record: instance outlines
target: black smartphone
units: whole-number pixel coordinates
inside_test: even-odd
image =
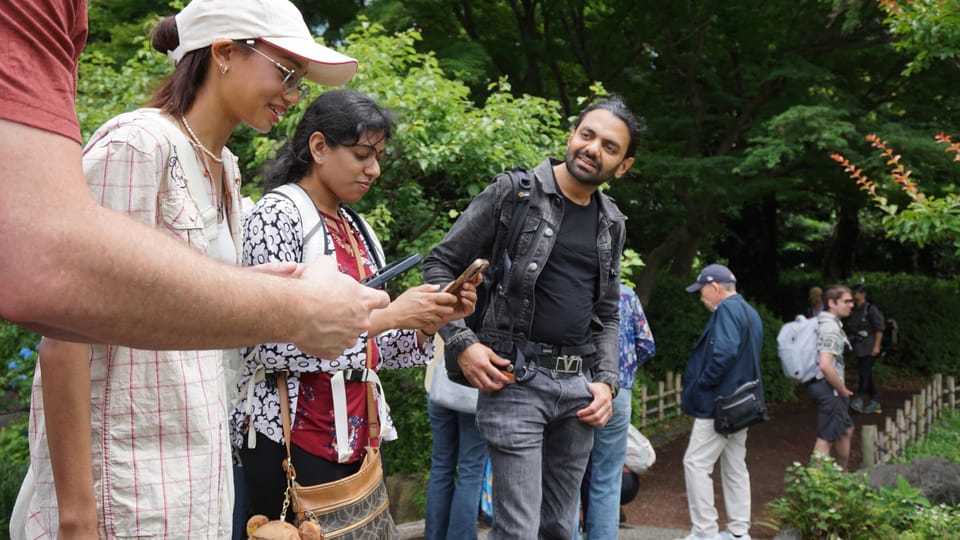
[[[478,274],[483,272],[489,265],[489,262],[485,259],[476,259],[460,276],[443,288],[442,292],[455,293],[463,284],[471,279]]]
[[[392,262],[375,272],[362,279],[361,283],[372,288],[377,288],[381,287],[388,281],[403,274],[421,262],[422,256],[418,253],[414,253],[402,259]]]

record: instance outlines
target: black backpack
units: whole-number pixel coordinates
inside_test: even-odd
[[[534,179],[533,171],[516,168],[502,173],[491,182],[498,181],[504,177],[512,183],[517,199],[511,210],[510,224],[503,239],[494,245],[489,272],[477,292],[478,297],[474,313],[463,320],[466,326],[475,332],[479,330],[484,316],[490,305],[494,291],[493,283],[499,283],[503,276],[508,275],[512,264],[511,251],[516,242],[527,213]],[[455,383],[473,387],[461,371],[457,358],[445,355],[445,362],[448,378]]]
[[[894,352],[898,350],[899,336],[899,326],[897,320],[888,316],[881,310],[884,320],[883,336],[881,342],[881,357],[892,351]],[[871,309],[878,309],[872,301],[868,301],[869,304],[864,316],[866,318],[868,317]]]

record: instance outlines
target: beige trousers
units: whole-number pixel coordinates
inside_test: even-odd
[[[751,499],[749,473],[745,464],[747,428],[726,437],[714,432],[714,419],[695,419],[688,446],[684,456],[684,467],[686,491],[693,535],[705,538],[715,538],[718,534],[718,513],[715,507],[712,475],[716,462],[720,459],[721,481],[729,532],[739,536],[747,533],[750,525]]]

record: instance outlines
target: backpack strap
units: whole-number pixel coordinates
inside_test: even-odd
[[[371,365],[370,343],[367,345],[367,367],[360,369],[335,371],[331,375],[331,390],[334,407],[334,422],[336,435],[338,462],[347,462],[353,455],[349,442],[345,381],[357,379],[366,383],[368,414],[371,444],[375,438],[379,445],[380,429],[378,404],[383,401],[383,391],[379,378]],[[310,196],[298,183],[288,183],[275,188],[268,193],[286,198],[292,202],[299,212],[301,229],[303,233],[302,262],[307,264],[322,255],[332,255],[326,241],[327,231],[323,218]],[[278,374],[278,389],[287,455],[286,462],[288,481],[292,482],[295,476],[290,455],[290,416],[286,382],[286,371]],[[369,225],[354,211],[348,207],[342,206],[361,232],[379,266],[383,266],[382,249],[369,229]],[[377,391],[381,397],[379,403],[374,396]]]
[[[365,242],[370,248],[371,253],[374,258],[378,268],[385,266],[385,258],[382,247],[371,229],[369,224],[352,208],[341,204],[340,208],[357,224]]]
[[[326,227],[319,211],[307,192],[297,183],[287,183],[279,186],[271,190],[268,194],[275,194],[286,198],[292,202],[299,212],[301,228],[303,233],[302,258],[300,262],[307,263],[311,262],[321,255],[331,255],[332,251],[328,249],[326,238]]]

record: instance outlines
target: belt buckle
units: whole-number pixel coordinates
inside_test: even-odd
[[[574,374],[580,373],[582,365],[582,357],[579,355],[561,355],[556,358],[556,364],[555,371],[559,373]]]

